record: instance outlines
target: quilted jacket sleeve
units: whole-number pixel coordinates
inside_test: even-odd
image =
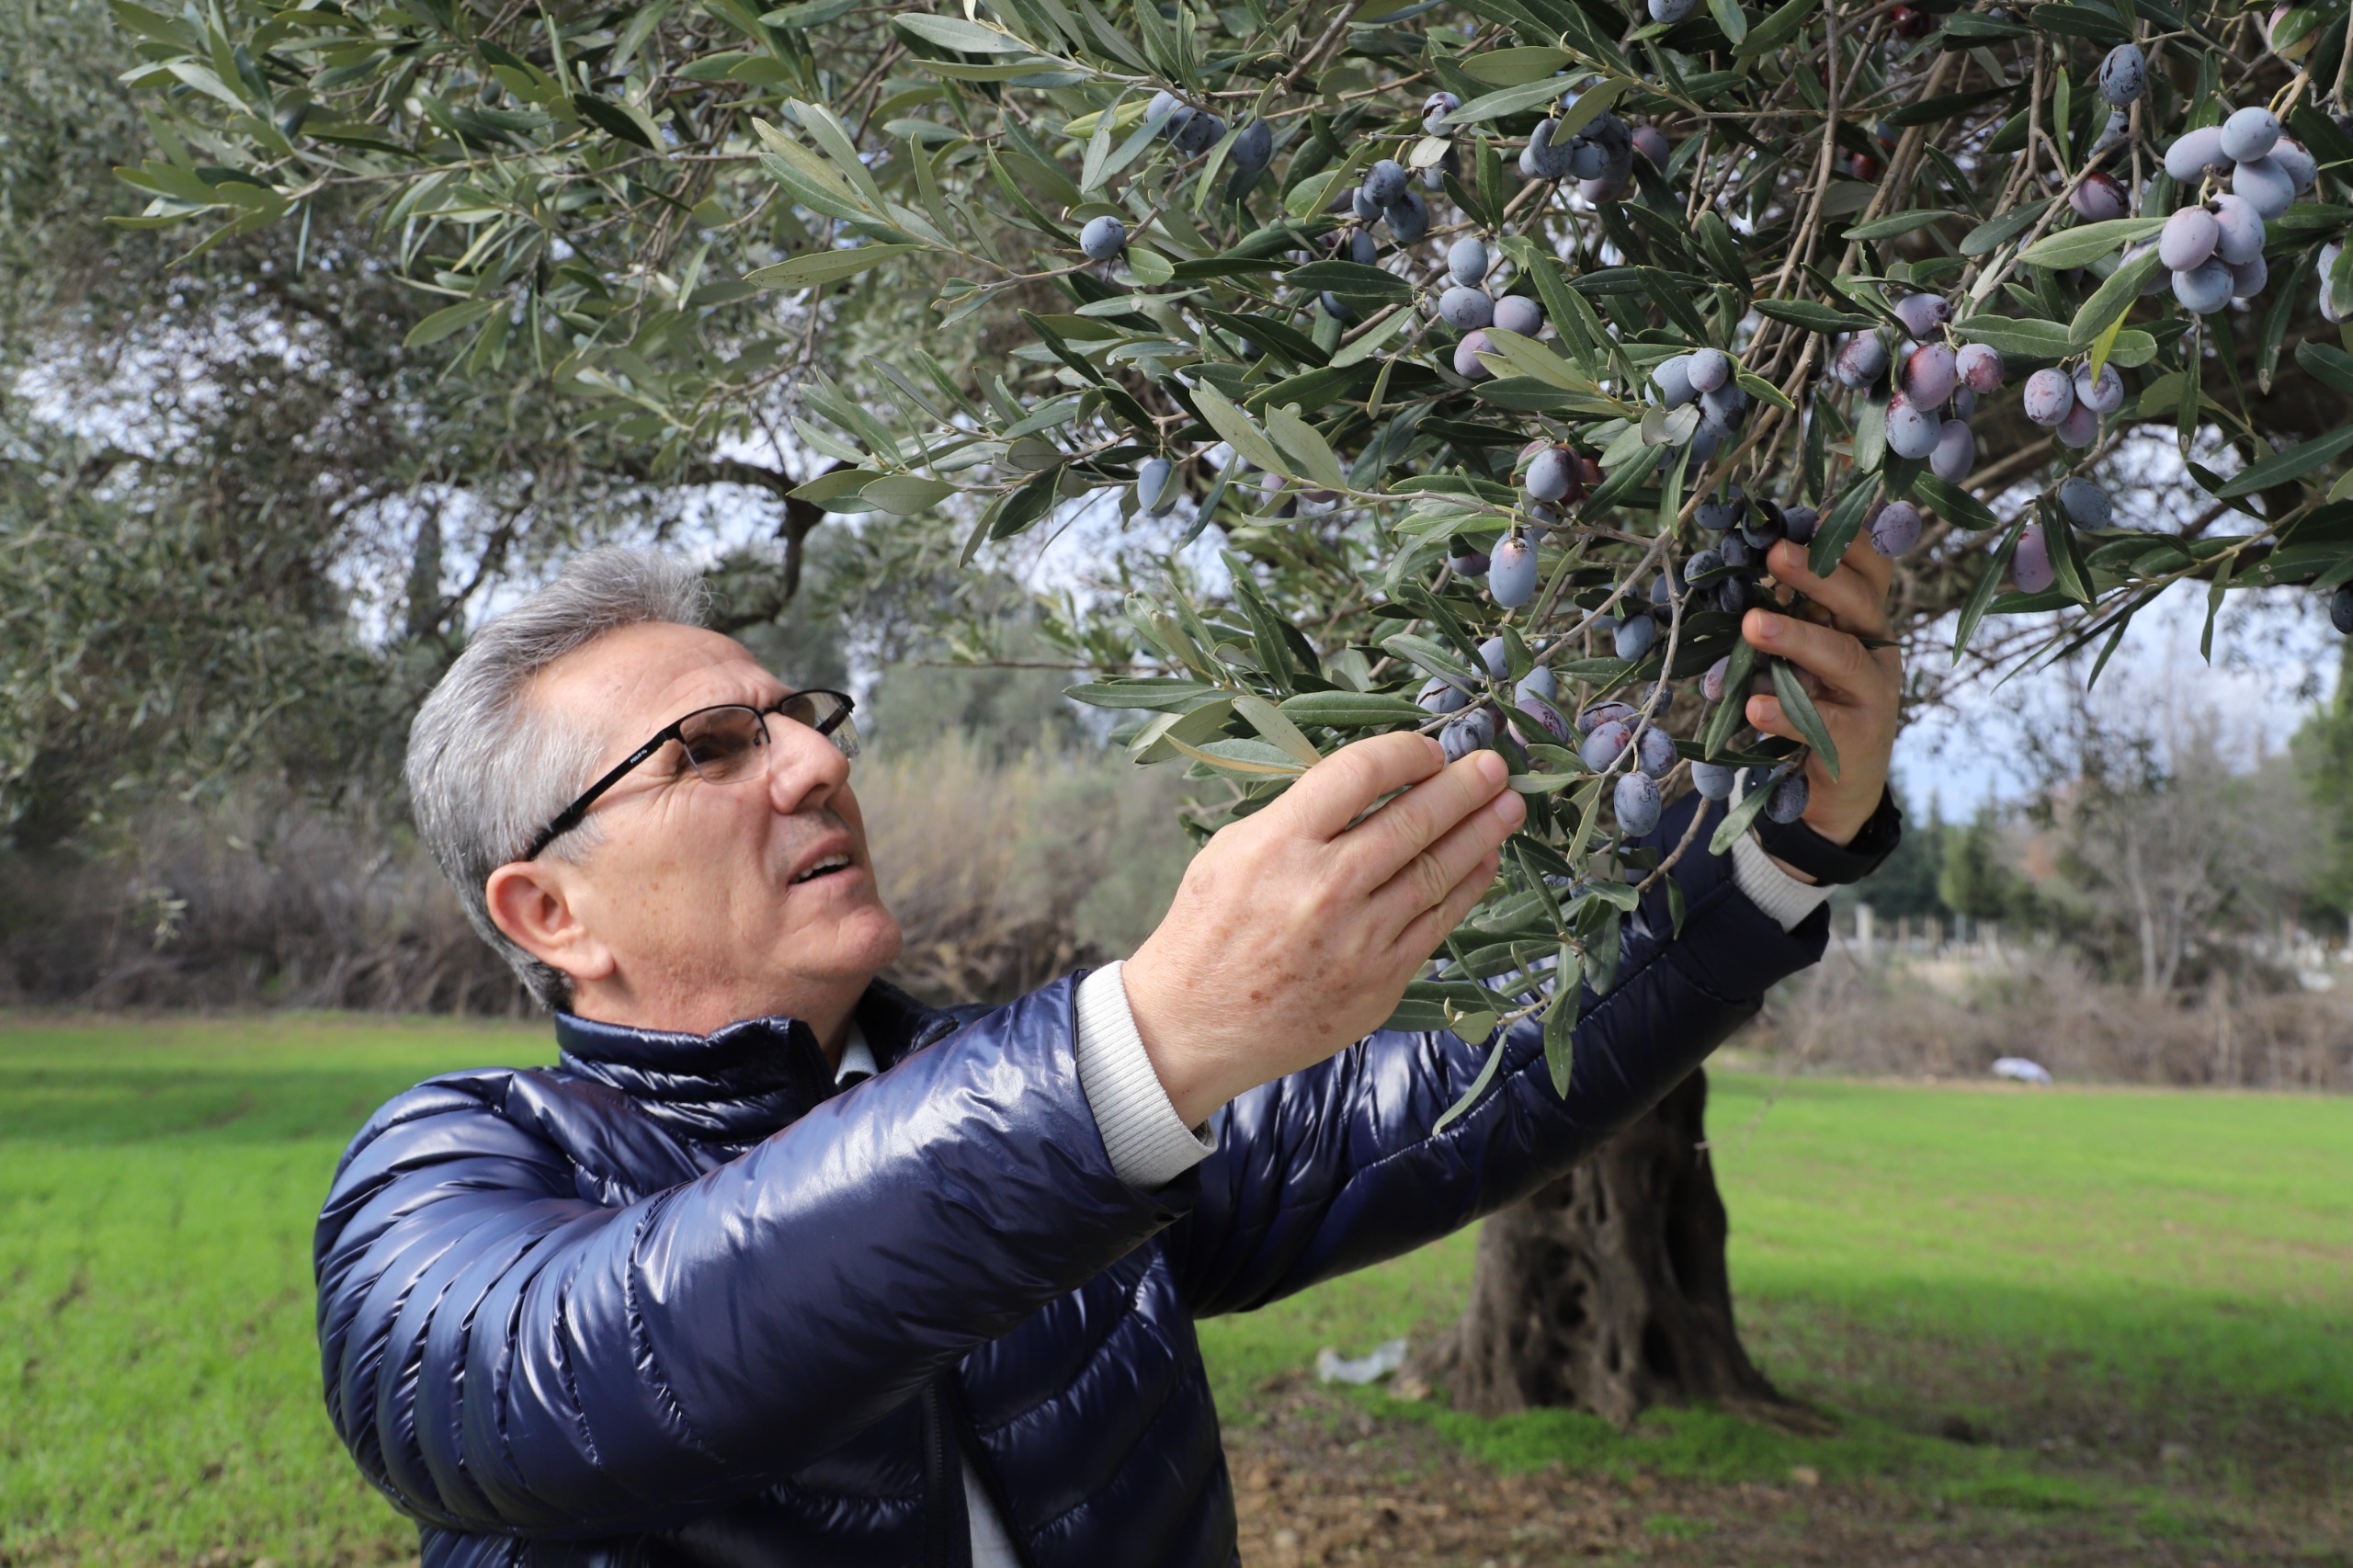
[[[1200,1199],[1166,1241],[1198,1315],[1252,1309],[1335,1276],[1410,1250],[1518,1199],[1560,1175],[1660,1099],[1756,1009],[1769,985],[1820,958],[1828,921],[1819,910],[1787,933],[1735,887],[1730,858],[1707,856],[1703,838],[1676,866],[1688,910],[1677,937],[1663,888],[1644,897],[1638,923],[1629,917],[1617,984],[1605,997],[1584,996],[1570,1094],[1557,1096],[1543,1059],[1540,1026],[1529,1021],[1512,1031],[1495,1081],[1473,1108],[1436,1135],[1429,1129],[1474,1081],[1487,1052],[1446,1033],[1380,1031],[1321,1064],[1251,1090],[1220,1113],[1217,1151],[1199,1167]],[[1700,801],[1692,796],[1668,814],[1652,841],[1673,846]]]
[[[365,1128],[341,1164],[316,1233],[320,1328],[329,1413],[365,1474],[414,1517],[455,1528],[582,1537],[655,1528],[711,1501],[758,1490],[904,1403],[931,1374],[1097,1273],[1175,1218],[1189,1189],[1142,1195],[1111,1171],[1073,1065],[1073,1014],[1066,981],[992,1013],[850,1095],[827,1101],[732,1163],[621,1208],[596,1203],[541,1122],[558,1110],[532,1095],[537,1074],[485,1072],[435,1081],[390,1103]]]

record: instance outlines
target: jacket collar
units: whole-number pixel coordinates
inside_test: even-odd
[[[704,1140],[746,1143],[767,1137],[835,1093],[832,1071],[813,1030],[800,1019],[779,1015],[739,1021],[706,1036],[611,1024],[559,1012],[554,1018],[563,1068],[625,1094],[675,1132]],[[857,1017],[881,1071],[954,1029],[954,1016],[925,1006],[893,986],[877,980],[859,999]]]

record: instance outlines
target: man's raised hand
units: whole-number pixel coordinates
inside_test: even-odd
[[[1222,829],[1193,860],[1167,915],[1122,970],[1129,1005],[1161,1083],[1188,1127],[1248,1088],[1322,1061],[1376,1028],[1392,1012],[1407,983],[1493,882],[1503,841],[1525,820],[1525,804],[1506,789],[1506,765],[1497,753],[1483,750],[1449,766],[1430,737],[1401,733],[1361,741],[1326,756],[1270,807]]]
[[[1893,563],[1859,539],[1826,578],[1813,574],[1803,549],[1784,540],[1774,543],[1767,560],[1777,582],[1803,593],[1809,602],[1806,619],[1754,607],[1744,617],[1743,635],[1760,651],[1786,658],[1798,667],[1836,747],[1842,767],[1836,781],[1817,756],[1807,761],[1808,803],[1803,821],[1834,844],[1849,844],[1877,808],[1887,781],[1903,688],[1901,654],[1893,646],[1886,604]],[[1775,696],[1760,693],[1746,698],[1745,718],[1763,733],[1802,740],[1802,735]]]

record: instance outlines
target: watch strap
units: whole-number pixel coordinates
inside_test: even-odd
[[[1782,824],[1760,813],[1753,828],[1758,844],[1774,858],[1824,884],[1847,884],[1859,881],[1876,870],[1893,853],[1901,840],[1902,817],[1891,793],[1884,789],[1878,805],[1849,845],[1836,845],[1800,820]]]

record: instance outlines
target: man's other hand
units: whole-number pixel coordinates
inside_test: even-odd
[[[1499,754],[1483,750],[1449,766],[1437,741],[1422,734],[1394,733],[1355,743],[1324,758],[1268,808],[1222,829],[1191,862],[1168,914],[1121,971],[1130,1007],[1160,1081],[1185,1125],[1195,1126],[1245,1090],[1322,1061],[1380,1026],[1394,1008],[1407,983],[1493,882],[1502,844],[1526,817]]]

